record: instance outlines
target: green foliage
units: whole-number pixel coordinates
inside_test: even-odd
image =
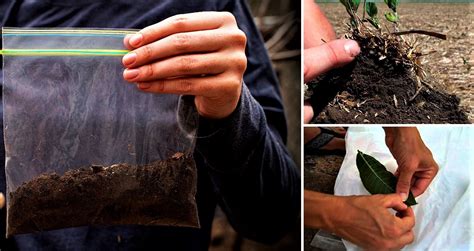
[[[375,3],[376,2],[367,2],[366,5],[366,11],[369,16],[373,18],[376,17],[378,12],[377,7]]]
[[[350,13],[352,12],[350,11],[356,12],[359,6],[360,2],[360,0],[339,0],[346,8],[346,10]]]
[[[378,29],[380,28],[379,21],[377,15],[378,12],[376,4],[373,2],[368,2],[367,1],[365,10],[369,16],[369,18],[367,19],[372,25]]]
[[[362,182],[365,188],[372,194],[391,194],[396,192],[397,179],[391,172],[387,171],[384,165],[371,156],[358,151],[356,159],[356,164],[359,171]],[[416,205],[417,203],[412,193],[410,191],[408,198],[404,203],[409,206]]]
[[[384,1],[391,10],[396,13],[396,8],[398,4],[398,0],[384,0]]]
[[[386,19],[391,22],[396,23],[399,19],[398,14],[395,12],[386,12],[385,15]]]

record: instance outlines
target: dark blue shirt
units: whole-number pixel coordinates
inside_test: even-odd
[[[239,28],[246,33],[248,41],[246,50],[248,65],[244,78],[244,86],[239,104],[235,112],[226,119],[217,121],[200,118],[198,133],[199,139],[196,144],[195,157],[198,168],[198,185],[197,200],[201,229],[163,227],[127,226],[93,227],[80,227],[15,236],[7,241],[2,240],[2,246],[14,249],[33,250],[37,249],[64,250],[156,249],[161,250],[206,250],[209,245],[211,226],[217,203],[221,206],[233,227],[245,237],[264,242],[273,242],[282,237],[297,221],[300,209],[300,175],[285,146],[286,132],[286,123],[277,81],[262,40],[244,0],[189,0],[185,1],[167,0],[157,1],[131,0],[1,0],[0,5],[0,25],[8,27],[72,27],[143,28],[173,15],[199,11],[229,11],[236,17]],[[5,236],[5,210],[3,208],[0,225],[0,237]],[[4,164],[0,176],[0,189],[5,194]],[[192,102],[184,98],[185,109],[192,110]],[[1,157],[4,161],[4,148],[0,150]],[[0,144],[3,148],[3,135]]]

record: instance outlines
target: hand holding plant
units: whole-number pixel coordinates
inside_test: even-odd
[[[372,250],[400,249],[414,241],[414,237],[413,228],[415,224],[415,219],[413,210],[403,203],[401,196],[397,194],[382,195],[382,194],[366,196],[346,196],[342,197],[329,195],[305,190],[304,197],[305,226],[314,228],[318,228],[328,230],[349,241],[365,249]],[[389,209],[393,209],[398,212],[395,216]]]

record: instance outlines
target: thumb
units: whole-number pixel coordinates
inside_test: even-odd
[[[344,39],[337,39],[339,40],[334,40],[316,47],[311,48],[304,50],[304,81],[307,82],[313,79],[319,75],[324,73],[334,68],[341,66],[350,62],[360,53],[360,48],[356,42],[352,40]]]
[[[397,184],[396,191],[403,199],[404,202],[408,197],[408,195],[410,191],[411,182],[414,172],[413,172],[409,170],[400,169]]]
[[[396,210],[397,211],[402,211],[407,209],[409,207],[403,202],[404,200],[400,194],[387,194],[389,195],[385,195],[385,201],[384,206],[387,208],[391,208]]]

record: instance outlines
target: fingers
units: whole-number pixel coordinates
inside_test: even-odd
[[[400,221],[400,228],[403,232],[410,231],[415,225],[415,217],[414,212],[412,208],[407,208],[406,210],[400,211],[398,215],[399,217],[400,218],[396,218]]]
[[[411,187],[411,191],[415,197],[416,197],[424,193],[428,187],[432,180],[432,178],[417,178],[414,183]]]
[[[404,202],[408,197],[408,195],[410,191],[411,182],[413,177],[414,172],[413,168],[409,168],[403,167],[399,169],[399,174],[397,183],[396,192],[400,194],[400,196],[402,196]]]
[[[183,78],[169,79],[164,79],[147,82],[138,82],[138,88],[145,92],[161,94],[175,94],[190,95],[210,97],[219,97],[223,95],[231,94],[234,95],[235,90],[240,90],[239,86],[242,84],[241,79],[231,77],[219,76],[208,76],[206,77]]]
[[[401,236],[397,239],[397,245],[399,249],[400,249],[409,244],[413,242],[415,238],[414,233],[411,229],[410,231],[409,231]]]
[[[165,38],[139,48],[131,52],[124,56],[122,62],[126,68],[135,68],[152,62],[156,60],[178,55],[194,53],[214,52],[225,47],[239,48],[244,49],[246,42],[246,36],[241,30],[233,29],[234,30],[224,32],[216,30],[197,31],[193,32],[174,34]]]
[[[0,193],[0,209],[2,209],[5,205],[5,198],[3,194],[4,193]]]
[[[387,208],[392,208],[398,211],[400,211],[404,210],[409,207],[402,201],[404,201],[401,196],[402,195],[396,194],[390,194],[388,195],[383,195],[385,200],[384,205]]]
[[[185,76],[212,75],[216,75],[224,72],[228,67],[228,63],[236,63],[230,58],[224,58],[220,55],[216,53],[211,54],[201,55],[200,54],[179,56],[170,58],[136,68],[137,69],[125,69],[124,74],[124,79],[130,82],[147,82],[160,79],[181,77]]]
[[[341,66],[350,62],[360,53],[360,49],[358,45],[355,41],[344,39],[339,39],[321,45],[313,48],[307,49],[304,52],[304,81],[306,82],[313,79],[317,76],[326,72],[333,68]]]
[[[132,34],[127,34],[124,38],[123,44],[125,45],[123,46],[129,50],[131,50],[135,49],[129,44],[130,37],[131,39]]]
[[[132,47],[136,48],[166,37],[172,34],[202,30],[212,30],[227,25],[235,25],[236,23],[234,16],[227,12],[197,12],[193,13],[178,15],[168,18],[154,25],[148,26],[129,38],[128,42]]]
[[[304,104],[304,123],[306,124],[310,123],[314,115],[314,112],[312,107],[310,103],[311,102],[305,101]]]

